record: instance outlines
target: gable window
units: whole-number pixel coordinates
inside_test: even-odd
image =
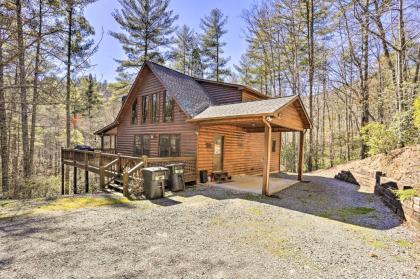
[[[174,102],[173,98],[172,98],[165,93],[164,111],[164,120],[165,122],[169,122],[173,121],[174,109]]]
[[[159,96],[158,94],[154,94],[152,95],[151,96],[151,101],[152,105],[151,109],[152,115],[152,122],[156,123],[159,122]]]
[[[150,156],[150,135],[135,135],[134,138],[134,152],[133,150],[134,155],[141,156],[143,155]]]
[[[131,110],[131,124],[137,124],[138,119],[137,116],[138,118],[137,107],[137,99],[135,99],[132,105]]]
[[[180,135],[160,135],[159,138],[159,156],[162,157],[179,157],[181,153],[180,150]]]
[[[142,123],[146,123],[148,121],[149,115],[149,95],[144,95],[146,96],[142,96]]]
[[[272,151],[272,152],[276,152],[276,140],[272,140],[272,149],[271,147]]]

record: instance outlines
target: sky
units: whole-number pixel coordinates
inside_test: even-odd
[[[230,68],[239,61],[241,54],[245,52],[247,45],[244,38],[244,31],[245,25],[241,17],[242,11],[249,8],[254,0],[171,0],[170,7],[180,18],[176,21],[176,25],[181,26],[185,24],[192,28],[197,32],[201,32],[200,25],[200,19],[209,14],[211,9],[219,7],[228,18],[226,28],[228,32],[223,39],[227,44],[224,50],[224,56],[231,58],[228,64]],[[98,51],[94,55],[91,61],[94,66],[91,70],[98,80],[111,82],[115,80],[117,76],[116,69],[118,65],[113,59],[124,58],[125,55],[118,41],[109,35],[109,31],[120,31],[119,26],[115,21],[111,14],[114,10],[119,8],[118,0],[99,0],[88,7],[85,12],[86,17],[94,28],[96,32],[95,38],[98,42],[103,35]]]

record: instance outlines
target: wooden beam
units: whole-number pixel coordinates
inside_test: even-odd
[[[77,194],[77,168],[75,165],[73,168],[73,186],[74,194]]]
[[[278,145],[279,151],[279,174],[281,171],[281,161],[282,155],[281,157],[282,149],[282,134],[280,131],[279,136],[279,141]]]
[[[262,194],[265,195],[269,195],[269,182],[270,168],[271,152],[272,132],[271,127],[267,121],[265,128],[264,136],[264,156],[263,175]]]
[[[304,132],[302,131],[300,131],[299,134],[300,135],[299,140],[299,152],[298,157],[299,155],[298,172],[298,180],[301,181],[302,181],[302,177],[304,160]]]
[[[62,161],[61,163],[61,194],[64,195],[65,193],[65,165]]]

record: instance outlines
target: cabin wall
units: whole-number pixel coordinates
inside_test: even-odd
[[[248,133],[243,129],[236,126],[224,125],[222,126],[202,126],[199,131],[197,150],[197,173],[201,170],[207,170],[209,174],[213,171],[213,163],[214,139],[216,135],[224,135],[224,168],[230,175],[249,174],[261,174],[263,170],[264,152],[264,133]],[[279,171],[280,161],[280,132],[272,134],[273,140],[276,140],[276,151],[271,153],[271,171]]]
[[[216,103],[217,104],[223,104],[238,103],[242,102],[242,94],[241,90],[237,89],[236,87],[219,84],[208,82],[199,81],[200,84],[204,89],[212,98]]]
[[[129,102],[122,113],[118,128],[117,141],[117,152],[122,154],[133,155],[134,149],[134,136],[143,134],[152,135],[151,144],[150,157],[157,157],[159,154],[159,134],[179,134],[181,137],[181,156],[195,156],[196,150],[196,125],[185,122],[188,118],[178,105],[175,105],[174,112],[174,120],[171,122],[163,122],[164,104],[164,88],[154,74],[146,67],[144,74],[133,89],[136,94],[127,101]],[[141,123],[141,96],[155,93],[159,94],[159,108],[160,119],[159,123]],[[134,101],[137,97],[138,124],[131,124],[131,105]]]
[[[268,97],[264,98],[246,90],[243,90],[242,93],[242,102],[246,102],[255,101],[259,100],[268,99]]]

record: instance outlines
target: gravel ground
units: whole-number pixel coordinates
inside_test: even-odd
[[[20,212],[23,216],[11,218],[5,217],[13,210],[13,206],[3,204],[0,208],[0,238],[0,278],[130,278],[134,277],[151,278],[420,278],[419,235],[404,224],[384,206],[380,200],[367,191],[347,183],[320,176],[305,176],[309,183],[299,183],[283,191],[275,197],[269,198],[212,187],[198,186],[179,194],[155,201],[138,201],[60,210],[45,210],[26,215],[24,211],[35,207],[42,208],[44,203],[26,202]],[[112,200],[116,195],[99,195]]]

